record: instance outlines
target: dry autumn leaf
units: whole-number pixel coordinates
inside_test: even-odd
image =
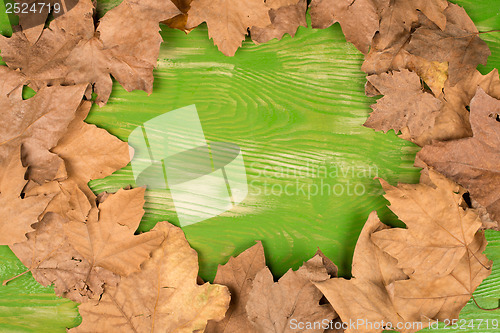
[[[407,65],[408,69],[416,73],[427,85],[431,90],[435,97],[439,97],[443,94],[443,90],[446,83],[448,79],[448,68],[449,66],[447,62],[428,61],[427,59],[406,53],[405,53],[408,58],[407,61]]]
[[[247,333],[254,329],[252,323],[247,319],[246,307],[252,287],[252,283],[257,273],[266,267],[265,261],[264,250],[261,242],[257,242],[257,244],[246,250],[235,258],[230,258],[228,263],[218,268],[214,283],[227,286],[232,296],[230,305],[224,319],[218,322],[210,321],[207,326],[205,332],[208,333]]]
[[[379,74],[387,71],[391,69],[401,69],[405,67],[396,65],[398,56],[406,45],[412,34],[412,29],[421,19],[426,20],[434,23],[437,30],[444,30],[447,25],[447,18],[444,13],[449,3],[445,0],[391,0],[388,5],[383,7],[380,13],[380,27],[371,44],[370,52],[366,55],[365,60],[362,66],[362,70],[369,74]]]
[[[390,228],[380,222],[374,211],[369,217],[359,237],[354,253],[352,271],[353,279],[349,280],[341,278],[335,278],[314,284],[326,297],[340,317],[344,323],[356,322],[360,319],[365,322],[354,328],[348,326],[345,333],[357,332],[382,332],[384,328],[376,329],[370,328],[370,323],[392,323],[393,327],[398,323],[403,322],[403,318],[397,313],[393,305],[389,294],[386,288],[395,281],[408,279],[407,275],[396,266],[397,260],[381,250],[372,242],[371,237],[374,232]]]
[[[265,0],[249,0],[245,1],[233,0],[193,0],[188,14],[188,18],[186,26],[188,29],[196,27],[203,22],[207,23],[209,35],[222,53],[229,56],[234,56],[235,52],[241,45],[247,34],[247,28],[257,27],[264,28],[272,24],[269,14],[269,9],[266,5]]]
[[[25,179],[26,168],[22,166],[20,155],[18,150],[18,154],[12,154],[9,159],[3,160],[0,169],[0,245],[10,245],[27,240],[25,234],[33,230],[31,225],[37,222],[39,217],[43,212],[54,195],[38,195],[22,197],[22,192],[27,182]]]
[[[385,180],[380,180],[385,193],[385,198],[392,204],[388,207],[407,225],[407,229],[396,228],[377,232],[372,236],[373,243],[398,260],[398,267],[404,270],[407,274],[431,276],[437,278],[450,274],[455,268],[460,260],[470,251],[469,247],[482,224],[478,215],[472,210],[462,208],[463,199],[458,185],[431,169],[428,173],[430,180],[434,186],[423,184],[400,184],[396,187],[389,185]]]
[[[362,53],[367,54],[374,36],[379,29],[381,10],[389,5],[390,0],[358,0],[354,1],[350,0],[312,0],[310,6],[310,13],[313,28],[326,28],[339,21],[346,39],[348,42],[352,42]]]
[[[94,33],[94,25],[92,16],[93,6],[91,2],[87,0],[81,0],[76,7],[66,14],[55,19],[50,23],[49,28],[44,29],[36,43],[32,45],[22,30],[18,27],[13,28],[14,32],[10,38],[0,35],[0,48],[3,59],[9,68],[19,71],[25,77],[24,82],[36,91],[47,85],[57,85],[63,83],[67,74],[68,70],[65,64],[65,60],[77,44],[81,41],[92,37]]]
[[[174,17],[162,22],[171,28],[178,29],[183,31],[187,33],[193,29],[186,29],[186,25],[188,17],[189,8],[190,10],[192,0],[171,0],[177,7],[181,13]]]
[[[22,99],[22,94],[24,79],[23,75],[17,71],[12,70],[4,66],[0,66],[0,93],[1,97],[5,98],[6,97],[10,97],[15,98],[19,100]]]
[[[446,81],[443,92],[445,93],[439,98],[442,102],[443,106],[439,114],[436,118],[436,123],[428,139],[425,143],[430,144],[432,140],[439,141],[443,141],[454,140],[472,136],[473,135],[469,119],[470,114],[467,108],[475,94],[478,86],[493,97],[500,98],[500,81],[498,77],[498,71],[495,69],[486,75],[482,75],[479,71],[475,70],[469,73],[467,77],[451,87],[450,81]]]
[[[421,85],[420,79],[417,74],[403,69],[402,71],[368,76],[367,79],[371,86],[385,97],[379,99],[372,107],[374,111],[370,115],[364,125],[365,126],[386,132],[392,129],[397,133],[400,131],[406,131],[411,141],[421,145],[421,137],[433,128],[436,117],[441,108],[441,102],[431,94],[423,91]]]
[[[470,120],[474,137],[447,142],[436,143],[426,147],[416,156],[423,161],[467,189],[473,198],[486,208],[493,220],[500,220],[500,194],[498,190],[500,186],[500,123],[499,119],[500,109],[500,101],[486,94],[482,89],[478,87],[476,95],[472,100],[471,105]]]
[[[19,25],[22,29],[24,34],[31,44],[35,44],[43,31],[46,21],[49,16],[49,11],[52,18],[57,18],[65,14],[76,6],[80,0],[65,0],[62,2],[59,0],[15,0],[19,5],[19,12],[15,14],[19,17]]]
[[[291,36],[294,37],[299,26],[307,27],[306,16],[307,4],[307,0],[267,0],[266,5],[269,9],[269,15],[271,22],[270,26],[263,27],[255,26],[250,29],[250,33],[252,40],[256,43],[264,43],[275,38],[279,40],[287,33]]]
[[[458,319],[460,311],[465,306],[472,296],[474,291],[481,283],[486,278],[491,274],[491,263],[483,253],[487,243],[483,232],[478,232],[469,247],[469,251],[464,255],[452,272],[448,275],[437,278],[431,275],[411,276],[409,280],[397,281],[390,287],[398,313],[409,322],[421,321],[424,318],[432,318],[439,321]]]
[[[131,190],[120,190],[115,194],[111,195],[97,208],[91,208],[86,222],[72,221],[64,225],[64,230],[70,244],[85,258],[90,262],[92,266],[105,268],[119,275],[126,276],[140,270],[140,265],[149,257],[151,252],[160,245],[163,240],[162,233],[153,231],[134,236],[144,213],[143,207],[144,203],[144,187]]]
[[[165,222],[161,222],[151,231],[161,233],[165,238],[158,249],[153,252],[152,257],[143,264],[141,271],[122,279],[117,287],[106,287],[102,298],[95,304],[88,302],[78,306],[83,319],[81,326],[70,330],[70,332],[107,332],[119,330],[123,332],[203,332],[208,320],[222,320],[229,305],[230,297],[227,288],[223,286],[206,283],[202,285],[197,285],[198,263],[197,252],[189,246],[181,229]]]
[[[44,29],[36,44],[32,45],[22,31],[16,31],[11,38],[0,36],[0,47],[3,59],[9,67],[20,70],[26,77],[25,81],[36,90],[46,85],[91,83],[98,96],[96,102],[101,106],[107,103],[112,87],[111,75],[118,80],[127,91],[140,89],[152,93],[153,76],[152,71],[156,64],[162,39],[159,33],[159,23],[181,13],[170,0],[160,2],[151,0],[138,2],[133,0],[126,0],[105,14],[95,30],[93,16],[94,8],[90,0],[81,0],[70,12],[53,20],[48,28]],[[86,95],[90,99],[90,90]]]
[[[30,271],[37,282],[45,286],[53,285],[57,295],[68,298],[77,302],[84,302],[90,299],[99,297],[103,292],[103,285],[114,285],[119,281],[119,277],[106,269],[94,266],[73,248],[66,237],[64,231],[64,225],[69,222],[58,213],[48,212],[40,222],[34,225],[35,231],[28,234],[28,240],[11,246],[12,250],[27,268],[25,272],[4,282],[5,283]],[[90,209],[90,205],[78,213],[83,214]]]
[[[87,196],[91,202],[95,202],[95,196],[92,191],[88,188],[87,184],[90,180],[103,178],[124,167],[129,163],[131,157],[128,144],[120,140],[106,131],[95,126],[84,122],[90,110],[91,106],[91,102],[83,102],[76,112],[75,118],[68,127],[68,131],[58,143],[58,144],[52,151],[63,159],[65,163],[68,179],[74,181]]]
[[[337,316],[330,304],[319,304],[323,294],[314,286],[314,283],[321,282],[330,278],[324,263],[323,259],[320,255],[316,255],[296,271],[290,270],[276,283],[270,270],[266,267],[257,273],[254,279],[246,307],[246,311],[248,315],[248,320],[252,322],[257,332],[265,333],[276,332],[296,332],[293,323],[315,322],[328,323]],[[305,329],[304,332],[324,332],[324,327]]]
[[[63,161],[55,154],[50,151],[57,143],[66,131],[68,126],[75,116],[75,112],[81,101],[86,85],[78,85],[67,87],[46,87],[42,89],[34,96],[26,101],[22,99],[22,90],[14,88],[10,95],[0,94],[0,107],[3,111],[0,115],[0,126],[3,130],[0,134],[0,168],[9,162],[11,156],[19,154],[20,147],[23,159],[23,164],[28,166],[28,178],[40,184],[58,178],[64,179],[66,176]],[[7,73],[6,80],[15,76],[9,75],[9,71],[2,71],[1,75]],[[3,89],[10,90],[12,86],[4,82]]]
[[[86,195],[72,179],[68,179],[62,182],[56,181],[47,183],[42,186],[38,186],[33,182],[29,182],[26,186],[24,190],[27,196],[40,195],[52,195],[53,199],[49,203],[45,209],[42,216],[48,213],[55,213],[59,215],[67,221],[73,220],[83,222],[86,220],[89,212],[92,207],[92,204]]]
[[[446,16],[446,28],[442,30],[435,27],[434,22],[426,22],[413,33],[406,49],[410,53],[424,58],[430,61],[447,62],[449,63],[448,75],[451,85],[454,85],[464,78],[480,64],[486,65],[487,59],[491,53],[486,43],[479,38],[478,31],[474,24],[462,7],[451,3],[444,12]]]

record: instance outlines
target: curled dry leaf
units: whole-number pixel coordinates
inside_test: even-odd
[[[15,0],[19,5],[20,10],[16,14],[19,18],[19,25],[22,29],[24,34],[31,44],[35,44],[38,40],[43,30],[50,13],[52,19],[65,15],[65,14],[76,6],[80,0],[42,0],[43,2],[36,0]]]
[[[437,143],[426,147],[416,156],[423,161],[467,189],[470,193],[472,198],[486,208],[492,219],[498,221],[500,217],[500,194],[498,190],[500,186],[500,123],[499,119],[500,109],[500,101],[486,94],[482,89],[478,87],[476,95],[471,102],[470,120],[474,137],[454,141]]]
[[[463,202],[462,193],[458,185],[431,169],[428,173],[430,180],[434,186],[423,184],[400,184],[396,187],[389,185],[385,180],[380,180],[385,193],[384,197],[392,204],[388,207],[407,225],[407,229],[396,228],[377,232],[372,236],[373,243],[398,260],[398,267],[404,270],[407,274],[422,275],[435,278],[449,275],[466,254],[471,251],[469,247],[482,224],[480,219],[474,210],[462,208]]]
[[[189,29],[185,27],[187,22],[189,9],[190,9],[192,0],[171,0],[177,7],[181,13],[167,20],[162,22],[171,28],[178,29],[188,33],[193,29]]]
[[[446,83],[448,79],[448,62],[427,61],[427,59],[410,54],[406,52],[408,58],[407,63],[407,68],[416,73],[427,85],[431,90],[435,97],[439,97],[443,94],[443,90]]]
[[[425,144],[430,144],[433,140],[438,141],[445,141],[465,138],[473,135],[470,123],[470,113],[467,108],[475,94],[478,86],[480,87],[493,97],[500,98],[500,81],[498,77],[498,71],[495,69],[486,75],[482,75],[479,71],[475,70],[465,78],[455,85],[451,86],[450,81],[445,82],[444,93],[440,98],[443,106],[439,115],[437,116],[435,125],[429,139]]]
[[[4,111],[0,113],[0,126],[2,130],[0,134],[0,168],[10,161],[12,156],[19,154],[20,148],[23,159],[23,164],[28,166],[28,178],[40,184],[57,178],[64,179],[66,175],[63,161],[55,154],[50,151],[64,134],[75,116],[75,112],[80,104],[86,85],[78,85],[67,87],[46,87],[42,89],[34,96],[26,101],[22,99],[22,89],[14,88],[9,95],[1,93],[0,98],[0,109]],[[0,74],[6,75],[5,80],[20,78],[7,70],[3,70]],[[9,90],[13,86],[6,82],[1,90]]]
[[[144,187],[131,190],[119,190],[115,195],[109,195],[107,199],[96,208],[91,209],[86,222],[72,221],[64,225],[64,230],[69,243],[85,258],[90,262],[92,266],[105,268],[119,275],[126,276],[140,270],[140,266],[149,256],[152,251],[160,245],[164,235],[160,232],[153,231],[134,236],[144,213],[143,207],[144,203]]]
[[[198,263],[197,253],[189,245],[181,229],[165,222],[161,222],[151,231],[160,233],[164,236],[164,240],[158,249],[153,252],[152,257],[143,264],[140,271],[122,279],[117,287],[106,287],[101,299],[95,304],[88,302],[78,306],[83,319],[81,326],[70,330],[70,332],[107,332],[119,330],[121,332],[203,332],[208,320],[221,320],[229,305],[230,297],[227,287],[206,283],[202,285],[197,285]]]
[[[396,266],[397,261],[379,248],[372,242],[371,237],[374,232],[390,228],[380,222],[375,212],[372,211],[359,237],[354,253],[352,271],[354,278],[350,280],[335,278],[314,284],[326,297],[340,317],[344,323],[355,322],[359,319],[364,320],[364,324],[357,326],[355,330],[348,326],[345,332],[383,332],[382,328],[376,330],[367,323],[392,323],[394,328],[397,323],[403,322],[393,305],[389,294],[386,288],[395,281],[408,279],[407,275]]]
[[[40,195],[49,195],[54,196],[45,209],[42,216],[48,213],[56,213],[67,221],[73,220],[83,222],[87,219],[88,214],[93,203],[89,201],[89,199],[76,183],[70,179],[61,182],[55,181],[47,183],[42,186],[37,186],[33,181],[27,184],[24,190],[27,196]]]
[[[369,74],[379,74],[387,71],[391,69],[401,69],[406,67],[397,66],[400,54],[406,45],[412,34],[412,28],[422,20],[434,22],[436,29],[443,30],[447,27],[447,18],[444,12],[448,5],[447,0],[394,0],[396,1],[386,2],[387,5],[383,6],[380,15],[380,27],[371,44],[370,52],[366,55],[365,60],[362,66],[362,70]]]
[[[91,102],[83,102],[76,112],[75,118],[69,126],[67,132],[52,151],[64,160],[69,180],[73,181],[85,194],[92,204],[95,203],[95,195],[89,188],[87,184],[90,180],[103,178],[124,167],[130,162],[130,154],[128,144],[120,140],[106,131],[95,126],[84,122],[91,108]]]
[[[208,27],[209,37],[213,39],[219,50],[226,55],[233,56],[238,48],[242,45],[242,42],[247,34],[247,29],[254,27],[264,28],[272,24],[269,15],[269,9],[266,5],[265,0],[248,0],[244,1],[234,0],[193,0],[189,12],[186,26],[188,29],[193,28],[206,21]]]
[[[269,13],[271,24],[265,27],[254,26],[250,30],[250,34],[253,41],[257,43],[264,43],[272,39],[276,38],[279,40],[287,33],[293,37],[294,37],[299,26],[307,27],[306,16],[307,4],[307,0],[267,0],[266,5],[269,9]]]
[[[378,100],[376,104],[372,106],[373,111],[367,120],[364,125],[365,126],[386,132],[392,129],[397,133],[403,130],[412,142],[419,144],[424,136],[433,128],[436,117],[441,108],[441,102],[431,94],[423,91],[418,75],[407,70],[402,71],[368,76],[367,79],[371,86],[385,96]]]
[[[256,331],[264,333],[277,332],[296,332],[291,323],[295,322],[329,322],[337,316],[330,304],[319,304],[323,294],[312,284],[324,281],[330,278],[324,263],[323,259],[320,255],[316,255],[296,271],[290,270],[275,283],[273,276],[269,269],[265,267],[256,274],[246,307],[248,318],[253,324]],[[305,330],[309,332],[324,332],[323,328],[315,328]]]
[[[486,65],[487,59],[491,53],[486,43],[479,38],[478,31],[474,24],[462,7],[450,3],[443,13],[446,15],[446,28],[442,30],[436,27],[434,23],[430,21],[426,22],[413,33],[406,49],[410,53],[424,58],[430,61],[447,62],[449,63],[448,75],[451,85],[454,85],[466,77],[480,64]]]
[[[156,1],[151,0],[145,1],[126,0],[105,14],[95,30],[93,16],[94,8],[90,0],[81,0],[71,11],[53,20],[48,28],[44,29],[37,42],[33,46],[21,29],[15,32],[11,38],[0,36],[0,47],[3,59],[11,69],[18,69],[26,76],[25,80],[35,91],[46,85],[62,84],[67,85],[85,83],[91,83],[98,96],[96,102],[101,106],[107,103],[112,87],[111,75],[117,79],[128,92],[139,88],[151,94],[153,79],[152,71],[156,64],[162,39],[159,33],[159,22],[178,15],[180,11],[170,0]],[[86,95],[90,99],[90,89]]]
[[[352,42],[362,53],[367,54],[375,34],[379,29],[381,10],[389,5],[389,0],[312,0],[310,6],[310,13],[313,28],[326,28],[339,21],[343,32],[347,41]]]
[[[258,272],[265,268],[265,261],[264,250],[261,242],[257,242],[257,244],[246,250],[235,258],[231,257],[228,263],[218,268],[214,283],[227,286],[231,295],[231,302],[223,320],[217,322],[209,321],[205,331],[207,333],[245,333],[250,332],[254,329],[252,323],[247,319],[246,307],[254,279]]]
[[[22,197],[21,195],[27,182],[25,179],[26,168],[22,166],[21,159],[19,154],[13,154],[6,160],[2,160],[2,164],[0,167],[0,245],[11,245],[15,243],[25,241],[27,233],[33,230],[31,225],[37,222],[39,217],[43,212],[54,195],[35,195]]]

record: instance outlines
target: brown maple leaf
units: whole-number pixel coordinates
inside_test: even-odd
[[[500,98],[500,81],[498,77],[498,72],[496,69],[486,75],[482,75],[479,71],[475,70],[469,73],[467,77],[452,86],[449,80],[445,82],[443,93],[439,98],[443,106],[436,118],[436,123],[425,144],[430,144],[433,140],[438,141],[443,141],[454,140],[472,136],[473,135],[469,119],[470,114],[467,108],[475,94],[478,86],[480,87],[493,97]]]
[[[128,144],[120,140],[106,131],[92,124],[85,123],[84,120],[87,116],[91,107],[91,102],[83,102],[76,112],[75,118],[68,127],[68,131],[61,139],[52,151],[64,160],[69,179],[75,182],[86,195],[92,204],[95,202],[95,195],[89,188],[87,184],[90,180],[103,178],[124,167],[129,163],[131,156]]]
[[[392,204],[388,207],[407,225],[407,229],[396,228],[377,232],[372,236],[373,243],[398,260],[398,267],[402,269],[408,274],[423,275],[435,277],[439,277],[450,274],[468,251],[476,233],[482,224],[480,218],[473,210],[462,208],[463,197],[458,185],[431,169],[428,173],[429,179],[433,186],[425,184],[400,184],[396,187],[390,185],[382,179],[380,181],[385,192],[384,197]]]
[[[265,261],[264,250],[261,242],[257,242],[257,244],[246,250],[235,258],[231,257],[228,263],[218,268],[214,283],[227,286],[232,296],[229,308],[224,319],[218,322],[210,321],[207,326],[205,332],[208,333],[218,333],[222,332],[231,333],[246,333],[253,330],[253,324],[248,320],[245,307],[248,301],[250,292],[252,288],[252,283],[257,273],[265,267]]]
[[[68,87],[45,87],[29,100],[22,100],[22,89],[13,88],[6,82],[2,88],[11,91],[8,95],[0,94],[0,107],[3,111],[0,115],[0,126],[3,130],[0,134],[0,167],[9,162],[11,156],[18,154],[21,147],[23,164],[29,166],[28,174],[30,179],[42,184],[46,181],[65,177],[64,163],[58,156],[50,151],[66,131],[68,126],[75,116],[75,112],[81,101],[86,85],[79,85]],[[16,75],[11,75],[9,71],[3,70],[0,74],[6,74],[6,81]]]
[[[258,27],[263,28],[271,25],[269,13],[269,9],[266,5],[264,0],[249,0],[245,1],[233,0],[193,0],[189,12],[186,26],[188,29],[196,27],[203,22],[207,23],[209,35],[222,53],[229,56],[234,56],[235,52],[241,45],[247,34],[247,28]]]
[[[144,263],[140,271],[122,279],[117,287],[106,287],[102,298],[95,304],[88,302],[79,306],[79,310],[83,320],[80,326],[69,331],[71,332],[107,332],[119,330],[121,332],[202,332],[208,320],[221,320],[229,305],[230,297],[227,287],[206,283],[202,285],[197,284],[198,265],[197,254],[189,245],[181,229],[165,222],[160,222],[152,231],[162,233],[165,239],[153,253],[151,258]]]
[[[427,275],[411,276],[409,280],[397,281],[389,287],[399,314],[409,322],[415,322],[427,318],[443,321],[457,319],[462,308],[466,305],[481,282],[490,275],[492,262],[483,254],[487,243],[483,232],[478,232],[469,247],[469,251],[461,259],[450,274],[440,277],[436,277],[431,274]]]
[[[362,324],[353,329],[349,325],[345,332],[382,332],[384,328],[376,329],[370,328],[370,323],[392,323],[393,327],[403,321],[393,306],[390,296],[386,288],[395,281],[408,279],[407,275],[396,266],[397,261],[374,244],[371,239],[372,233],[389,228],[389,227],[381,223],[374,211],[369,217],[358,239],[354,253],[352,269],[353,279],[349,280],[341,278],[335,278],[314,284],[323,293],[340,317],[342,321],[347,323],[365,320]]]
[[[402,130],[405,137],[418,144],[422,144],[422,139],[433,127],[437,116],[441,108],[441,102],[431,94],[423,91],[421,85],[420,79],[417,74],[403,69],[402,71],[368,76],[367,80],[379,93],[385,96],[378,100],[376,104],[372,106],[373,111],[367,120],[364,125],[365,126],[386,132],[392,129],[397,133]]]
[[[306,16],[307,4],[307,0],[267,0],[266,5],[269,9],[269,15],[271,22],[270,26],[263,27],[255,26],[250,29],[250,34],[253,41],[257,43],[264,43],[275,38],[279,40],[287,33],[291,36],[294,37],[299,26],[307,27]]]
[[[49,195],[53,197],[45,209],[42,216],[48,213],[55,213],[67,221],[73,220],[83,222],[86,220],[90,210],[96,204],[90,202],[87,196],[73,180],[69,179],[61,182],[57,181],[50,182],[40,186],[33,182],[29,182],[24,189],[26,196],[43,195]]]
[[[24,34],[32,45],[36,43],[42,32],[47,19],[50,14],[53,19],[64,15],[76,6],[80,0],[65,0],[62,2],[59,0],[14,0],[19,4],[20,10],[16,14],[19,18],[19,25],[22,29]]]
[[[248,318],[254,325],[258,332],[295,332],[290,322],[329,322],[337,316],[330,304],[318,304],[322,297],[321,292],[315,287],[313,283],[324,281],[330,278],[320,255],[316,255],[296,271],[290,270],[275,283],[271,271],[266,267],[257,273],[253,282],[246,307]],[[307,332],[323,332],[325,328],[314,328]]]
[[[107,199],[96,208],[91,208],[86,222],[72,221],[64,225],[65,233],[72,246],[95,267],[102,267],[122,276],[127,276],[139,270],[141,263],[145,261],[153,250],[164,240],[161,232],[149,232],[134,236],[144,213],[143,208],[145,188],[139,188],[130,190],[119,190],[115,195],[109,195]]]
[[[67,85],[85,83],[91,83],[98,96],[96,102],[101,106],[107,103],[112,87],[111,76],[115,77],[127,91],[140,89],[152,93],[153,76],[152,71],[156,64],[162,39],[159,33],[159,22],[177,15],[181,12],[170,0],[160,1],[151,0],[138,2],[126,0],[105,14],[96,30],[93,19],[94,8],[90,0],[82,0],[69,12],[53,20],[48,28],[44,29],[36,44],[32,45],[22,31],[15,31],[11,38],[0,36],[0,47],[3,59],[9,67],[20,70],[26,77],[25,81],[36,90],[46,85],[62,84]],[[90,99],[90,89],[86,95]]]
[[[10,245],[27,240],[25,234],[33,230],[31,225],[37,222],[39,217],[44,211],[53,196],[54,195],[34,195],[22,197],[23,190],[27,182],[25,179],[26,168],[22,166],[20,155],[18,151],[18,154],[13,154],[6,161],[2,160],[2,165],[0,168],[0,245]]]
[[[500,186],[500,124],[499,120],[500,108],[500,101],[488,95],[479,87],[476,94],[471,103],[470,120],[474,137],[447,142],[443,142],[424,147],[418,154],[418,158],[467,189],[475,200],[484,206],[494,220],[500,220],[500,194],[498,190]]]
[[[34,225],[35,231],[28,234],[28,240],[24,242],[15,244],[9,247],[27,268],[26,271],[4,282],[4,284],[24,274],[31,272],[36,281],[45,286],[53,285],[57,295],[68,298],[76,302],[84,302],[90,299],[99,297],[103,292],[103,285],[115,285],[119,280],[119,276],[106,269],[94,266],[73,248],[66,237],[64,231],[64,225],[69,221],[60,215],[49,211],[40,222]],[[84,214],[89,211],[84,208],[79,214]],[[78,210],[78,206],[73,208]]]
[[[469,75],[470,72],[475,70],[478,64],[486,65],[487,58],[491,53],[486,43],[479,38],[478,31],[473,22],[462,7],[451,3],[444,12],[446,16],[446,28],[442,30],[438,28],[431,22],[425,23],[413,33],[406,49],[409,53],[419,56],[431,61],[445,62],[449,63],[448,75],[451,85],[454,85]]]
[[[25,76],[24,82],[36,91],[47,85],[51,86],[63,83],[68,71],[65,65],[65,59],[79,42],[93,37],[94,33],[94,25],[92,16],[93,6],[89,0],[80,0],[77,6],[66,14],[55,19],[50,23],[49,28],[44,29],[36,43],[32,44],[20,27],[14,27],[12,37],[0,36],[0,48],[3,59],[10,69],[17,70]]]
[[[449,3],[445,0],[391,0],[388,5],[383,7],[380,14],[380,25],[379,30],[374,37],[371,46],[370,52],[366,55],[365,60],[362,66],[362,70],[369,74],[379,74],[390,70],[406,68],[398,65],[398,58],[412,35],[412,28],[422,20],[433,22],[437,29],[444,30],[447,25],[447,18],[444,13]]]
[[[389,0],[312,0],[310,6],[310,13],[313,28],[326,28],[339,21],[343,32],[347,41],[352,42],[362,53],[367,54],[374,36],[379,29],[380,17],[381,10],[389,5]]]

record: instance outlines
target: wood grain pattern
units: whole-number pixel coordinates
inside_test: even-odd
[[[192,104],[196,104],[206,138],[210,142],[219,141],[237,143],[243,151],[250,189],[248,198],[235,208],[215,218],[184,228],[188,239],[201,255],[201,276],[212,280],[218,264],[248,247],[257,239],[263,240],[271,267],[276,274],[282,274],[290,267],[297,268],[320,247],[340,265],[342,274],[349,274],[353,248],[368,213],[375,209],[388,216],[378,183],[373,177],[380,176],[392,182],[416,182],[419,171],[412,166],[417,147],[396,137],[393,132],[386,135],[362,127],[374,99],[365,98],[363,91],[364,75],[360,70],[361,56],[350,44],[346,44],[339,28],[324,30],[301,29],[294,39],[289,38],[259,46],[248,43],[233,59],[219,53],[207,36],[207,29],[203,26],[186,36],[178,31],[164,30],[162,34],[165,42],[161,49],[159,65],[155,75],[155,92],[147,98],[143,92],[127,93],[117,85],[107,107],[93,109],[87,121],[105,127],[125,141],[131,131],[143,122],[166,112]],[[146,208],[147,214],[142,224],[142,231],[151,228],[155,222],[163,219],[178,224],[173,203],[163,192],[148,191]],[[134,182],[129,167],[107,179],[91,182],[95,191],[114,189]],[[322,195],[313,192],[321,186],[325,188]],[[353,194],[356,183],[358,191],[361,195]]]

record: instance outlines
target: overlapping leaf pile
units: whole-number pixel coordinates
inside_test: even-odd
[[[84,122],[92,104],[91,93],[97,93],[96,103],[103,106],[111,95],[112,76],[128,90],[141,89],[151,94],[161,38],[158,31],[160,22],[188,32],[204,21],[214,42],[225,55],[233,56],[248,33],[257,44],[288,34],[293,36],[299,26],[306,26],[306,0],[209,1],[205,0],[125,0],[95,23],[93,3],[89,0],[74,0],[68,13],[54,18],[46,28],[33,22],[46,22],[46,12],[32,18],[21,17],[21,24],[10,38],[0,36],[1,55],[8,67],[0,67],[0,210],[0,244],[9,245],[37,281],[44,285],[53,285],[57,294],[81,303],[82,325],[71,330],[85,332],[277,332],[293,332],[293,322],[347,323],[363,319],[365,324],[354,329],[348,326],[346,332],[378,332],[406,323],[420,322],[424,328],[432,320],[454,319],[492,268],[483,252],[486,246],[483,228],[498,229],[500,211],[500,83],[497,70],[482,76],[475,67],[485,63],[490,51],[463,9],[444,0],[311,0],[310,11],[313,27],[326,28],[338,21],[346,37],[366,56],[362,68],[367,74],[366,94],[370,96],[381,95],[365,125],[384,132],[392,129],[422,147],[415,164],[423,168],[420,184],[392,186],[380,179],[392,211],[407,225],[406,229],[388,228],[372,212],[359,238],[353,259],[352,280],[338,279],[336,266],[319,251],[297,271],[290,270],[276,282],[265,264],[263,245],[259,243],[219,268],[214,284],[199,284],[197,254],[189,245],[180,229],[162,221],[150,232],[134,234],[144,213],[144,188],[122,189],[114,194],[104,193],[96,197],[86,184],[92,179],[106,177],[130,162],[129,146],[103,130]],[[37,95],[24,101],[22,95],[24,85],[33,88]],[[324,332],[324,327],[314,326],[306,332]],[[369,327],[383,321],[383,327]]]

